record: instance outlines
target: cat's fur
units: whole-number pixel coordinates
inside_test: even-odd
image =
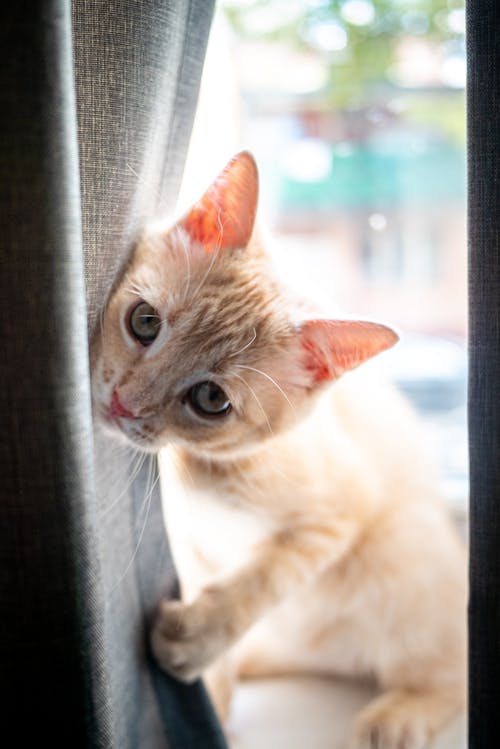
[[[205,673],[222,712],[231,694],[231,674],[259,675],[306,671],[375,678],[384,691],[360,716],[353,733],[353,746],[383,749],[419,749],[463,705],[465,674],[465,552],[436,494],[434,476],[423,455],[413,414],[397,393],[362,371],[339,376],[398,340],[389,328],[371,323],[300,320],[295,303],[286,297],[270,270],[267,257],[253,230],[257,196],[257,172],[252,158],[244,152],[232,161],[194,208],[169,231],[150,231],[138,242],[126,273],[111,296],[92,349],[93,395],[96,411],[112,429],[145,450],[169,447],[180,490],[174,488],[172,475],[166,486],[167,522],[183,589],[183,602],[162,601],[152,636],[153,650],[164,669],[185,682]],[[218,383],[228,395],[233,409],[222,418],[204,418],[194,412],[185,398],[190,386],[209,379]],[[127,314],[140,298],[146,300],[162,318],[158,336],[150,346],[142,346],[127,329]]]

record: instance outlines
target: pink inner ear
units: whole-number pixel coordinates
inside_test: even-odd
[[[368,359],[395,344],[399,340],[398,335],[391,329],[381,324],[361,321],[339,320],[311,320],[302,324],[300,333],[302,347],[305,353],[303,365],[312,378],[312,384],[319,384],[339,377],[345,372],[358,366]]]
[[[218,248],[229,249],[246,246],[252,234],[258,198],[258,173],[254,158],[247,152],[241,152],[231,160],[197,203],[193,206],[180,223],[193,239],[203,245],[208,253]]]

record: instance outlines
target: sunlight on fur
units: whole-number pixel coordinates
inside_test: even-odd
[[[226,717],[237,678],[302,672],[374,680],[383,692],[361,712],[352,730],[352,749],[421,749],[465,704],[465,551],[438,495],[436,477],[425,455],[417,421],[409,406],[395,390],[358,366],[396,343],[399,336],[388,326],[370,321],[325,319],[313,304],[291,296],[274,276],[254,224],[258,193],[257,167],[247,152],[236,155],[202,197],[169,231],[147,230],[136,245],[125,274],[111,296],[91,348],[93,401],[96,416],[109,433],[149,453],[167,447],[164,470],[167,524],[182,587],[182,601],[162,600],[151,636],[153,652],[164,669],[183,682],[204,676],[222,720]]]

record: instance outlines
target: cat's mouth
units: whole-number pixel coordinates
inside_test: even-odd
[[[99,404],[97,411],[98,420],[103,426],[108,427],[113,431],[123,432],[123,428],[121,422],[124,421],[124,417],[119,417],[113,414],[108,406],[106,406],[103,404]]]
[[[102,425],[110,428],[114,431],[124,432],[124,425],[134,417],[128,411],[126,414],[124,409],[120,412],[116,405],[116,401],[114,402],[112,397],[110,401],[104,401],[100,398],[98,399],[94,399],[94,414]]]
[[[111,417],[117,417],[122,418],[133,419],[137,417],[134,413],[124,406],[119,397],[116,388],[112,394],[111,401],[109,407],[109,413]]]
[[[138,416],[124,406],[120,400],[116,390],[113,390],[109,403],[100,403],[98,409],[99,415],[103,422],[107,425],[113,426],[119,429],[119,431],[125,432],[127,425],[132,424],[141,420]]]
[[[120,438],[135,447],[147,452],[156,452],[158,447],[149,427],[144,422],[142,419],[115,415],[109,408],[104,407],[100,407],[98,411],[99,420],[103,428],[115,438]]]

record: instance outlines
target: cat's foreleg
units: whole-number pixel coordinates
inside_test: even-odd
[[[180,601],[162,600],[152,634],[152,646],[155,656],[166,671],[182,681],[193,681],[210,664],[233,644],[262,616],[271,608],[341,558],[350,546],[355,536],[355,525],[349,521],[325,524],[322,519],[315,523],[284,528],[260,544],[248,564],[228,578],[205,588],[192,603],[186,604]]]
[[[425,749],[435,735],[464,705],[465,699],[464,690],[456,689],[434,689],[415,691],[400,689],[386,692],[369,704],[359,715],[349,749]]]

